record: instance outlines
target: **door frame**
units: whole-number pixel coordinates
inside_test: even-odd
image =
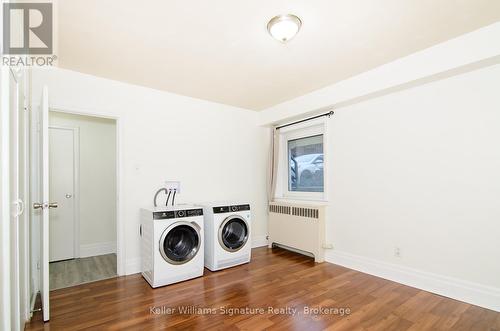
[[[80,135],[78,127],[73,127],[53,125],[49,125],[49,133],[50,129],[61,130],[67,130],[72,131],[73,135],[73,196],[74,206],[73,219],[74,225],[73,230],[74,239],[73,243],[74,247],[74,258],[80,258],[80,236],[79,238],[80,230],[80,186],[80,143],[79,139]]]
[[[87,108],[77,108],[69,106],[53,104],[49,105],[49,111],[54,112],[102,118],[114,120],[116,128],[116,152],[115,150],[116,168],[115,180],[116,184],[116,244],[117,266],[117,275],[122,276],[126,274],[125,240],[124,241],[125,229],[124,219],[122,214],[121,197],[123,196],[122,187],[122,175],[121,170],[123,167],[122,154],[122,126],[120,116],[113,116],[106,112]]]

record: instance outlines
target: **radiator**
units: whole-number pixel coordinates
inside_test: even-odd
[[[324,262],[325,226],[325,206],[302,205],[293,203],[285,203],[271,202],[269,205],[269,225],[268,229],[269,235],[269,247],[273,247],[273,245],[285,246],[294,250],[298,250],[313,255],[316,262]]]

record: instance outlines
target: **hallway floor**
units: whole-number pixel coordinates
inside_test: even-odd
[[[117,264],[116,258],[116,254],[107,254],[104,255],[53,262],[49,264],[50,290],[60,289],[85,283],[111,278],[117,276],[117,272],[116,268]]]

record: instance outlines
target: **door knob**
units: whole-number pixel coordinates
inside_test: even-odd
[[[33,203],[33,208],[36,209],[43,209],[44,205],[41,203]]]
[[[50,203],[33,203],[33,208],[36,209],[56,208],[58,207],[58,203],[57,202],[54,202]]]
[[[68,199],[69,199],[73,196],[71,194],[67,194],[64,196]]]

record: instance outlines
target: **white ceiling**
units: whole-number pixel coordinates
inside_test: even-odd
[[[260,110],[334,83],[396,59],[500,20],[500,0],[304,0],[296,1],[274,0],[146,0],[63,0],[58,3],[58,49],[59,65],[64,68],[180,94],[255,110]],[[292,13],[302,18],[303,26],[298,35],[288,44],[281,44],[267,35],[266,24],[274,15]]]

